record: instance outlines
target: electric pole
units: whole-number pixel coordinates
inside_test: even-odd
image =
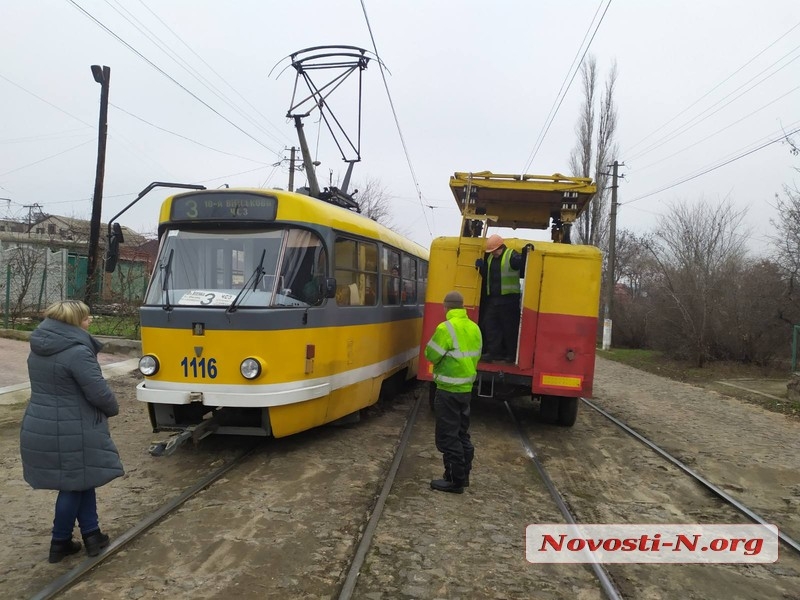
[[[102,198],[106,149],[107,129],[107,118],[110,78],[110,67],[106,66],[92,65],[91,68],[95,81],[101,85],[101,98],[99,119],[98,146],[96,173],[90,230],[87,266],[87,274],[85,296],[85,302],[92,308],[96,294],[95,275],[99,243],[101,220]]]
[[[295,162],[296,149],[293,145],[290,150],[290,159],[289,176],[288,191],[294,191],[294,184]]]
[[[618,203],[617,200],[618,178],[618,168],[621,164],[615,160],[612,166],[612,192],[610,214],[609,245],[606,279],[606,295],[604,311],[604,316],[603,349],[609,349],[611,344],[612,318],[612,313],[615,283],[614,273],[615,267],[615,258],[616,224]]]

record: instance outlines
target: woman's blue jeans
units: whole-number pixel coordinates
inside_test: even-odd
[[[95,488],[82,491],[59,491],[55,507],[55,516],[53,525],[52,536],[53,540],[65,540],[71,538],[76,520],[78,521],[81,533],[85,535],[99,529]]]

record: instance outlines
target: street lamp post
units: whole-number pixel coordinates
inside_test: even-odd
[[[95,276],[99,243],[104,175],[107,132],[107,121],[110,75],[110,67],[106,66],[92,65],[91,70],[95,81],[101,85],[101,99],[99,119],[98,146],[96,173],[90,230],[90,235],[88,253],[85,301],[91,308],[94,303],[96,294]]]
[[[94,180],[94,198],[92,202],[92,219],[89,234],[89,255],[86,266],[86,304],[93,307],[96,294],[95,273],[97,266],[97,253],[100,241],[100,218],[103,206],[103,180],[105,176],[106,162],[106,138],[108,134],[108,87],[111,82],[111,67],[92,65],[92,73],[95,81],[101,85],[100,100],[100,122],[98,127],[97,144],[97,169]]]

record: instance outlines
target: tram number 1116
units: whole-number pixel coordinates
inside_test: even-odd
[[[185,378],[190,377],[190,370],[193,378],[208,378],[212,379],[216,378],[218,370],[215,357],[207,360],[203,358],[198,359],[194,356],[190,361],[188,357],[184,357],[180,364],[183,368],[183,373]]]

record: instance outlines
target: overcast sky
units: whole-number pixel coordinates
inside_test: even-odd
[[[534,156],[533,152],[574,64],[603,14],[588,52],[596,57],[602,80],[616,60],[619,160],[623,163],[618,226],[644,234],[672,202],[729,199],[738,207],[747,209],[753,250],[766,252],[775,193],[800,181],[800,160],[781,142],[756,149],[800,126],[800,4],[797,0],[666,0],[460,1],[324,0],[285,2],[249,0],[0,0],[0,92],[3,106],[0,151],[0,213],[24,218],[35,203],[48,213],[89,219],[95,174],[100,86],[92,78],[90,64],[111,67],[109,130],[102,220],[113,217],[152,181],[286,188],[288,181],[288,147],[298,144],[293,125],[285,119],[295,80],[286,56],[305,47],[334,44],[358,46],[374,52],[366,11],[407,152],[403,148],[378,64],[372,61],[363,75],[362,162],[355,166],[354,181],[377,180],[391,197],[394,222],[410,237],[427,247],[435,236],[456,234],[461,220],[447,185],[453,171],[523,172],[540,174],[567,173],[581,99],[579,74],[572,83]],[[345,163],[315,115],[304,122],[323,184],[342,175]],[[148,195],[120,219],[123,224],[143,232],[154,232],[163,192]],[[357,101],[353,88],[344,85],[331,99],[344,122],[351,123]]]

